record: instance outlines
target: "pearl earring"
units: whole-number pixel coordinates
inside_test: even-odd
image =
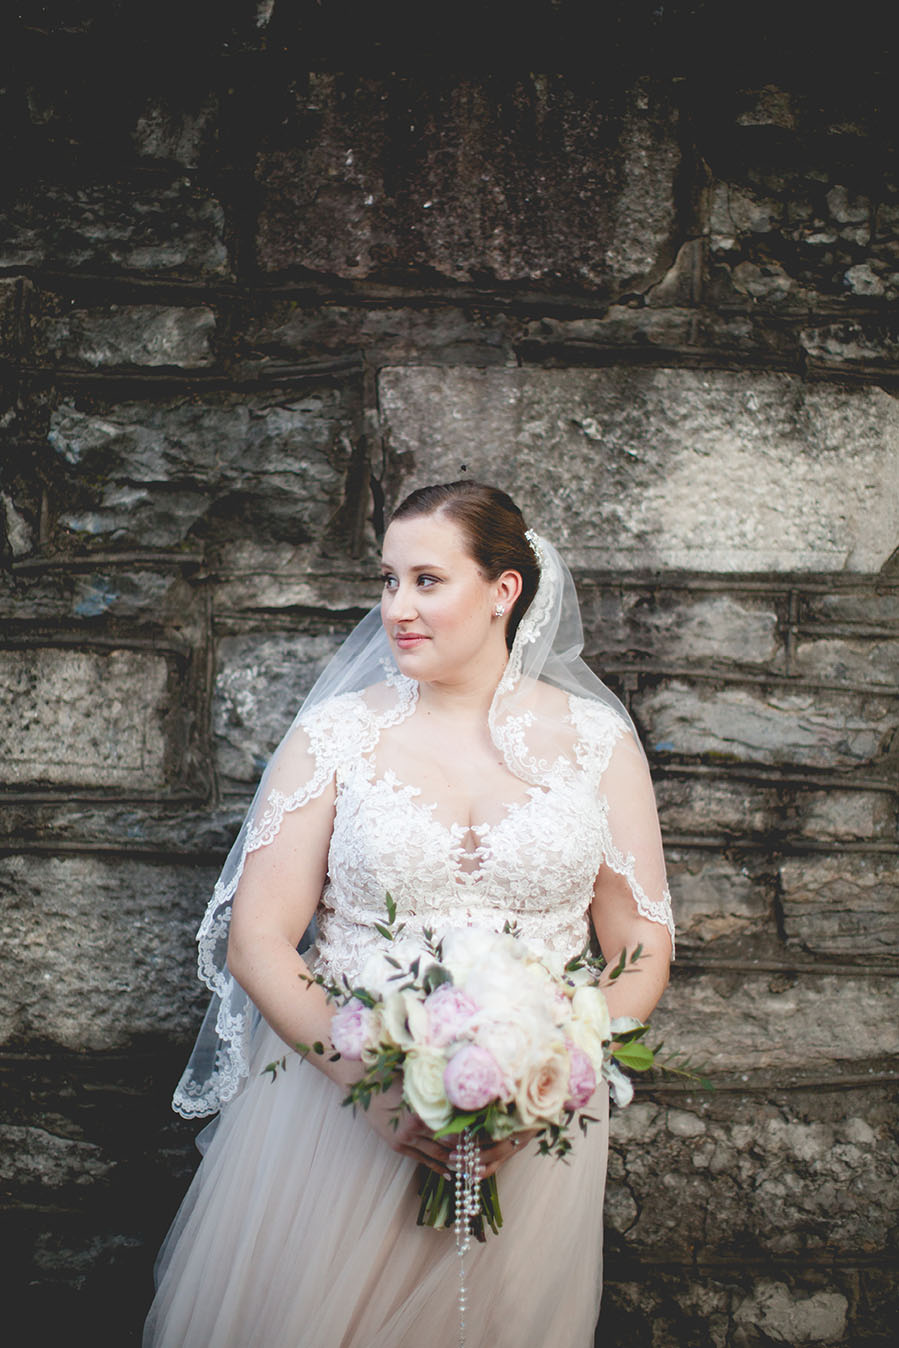
[[[498,617],[502,617],[505,613],[505,606],[501,604],[496,604],[494,611],[494,616]]]

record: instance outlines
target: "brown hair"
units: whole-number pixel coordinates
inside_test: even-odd
[[[526,525],[522,512],[506,493],[496,488],[464,478],[455,482],[424,487],[410,493],[393,512],[391,520],[442,513],[458,525],[466,539],[470,554],[488,580],[495,580],[506,570],[516,570],[522,578],[522,591],[511,612],[506,631],[507,645],[511,647],[517,627],[536,593],[540,575],[538,561],[525,535]]]

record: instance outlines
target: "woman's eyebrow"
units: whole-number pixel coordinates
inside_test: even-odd
[[[418,573],[422,572],[445,571],[446,568],[436,563],[425,563],[413,565],[408,570]],[[391,566],[388,562],[382,560],[381,565],[382,570],[395,570],[396,568]]]

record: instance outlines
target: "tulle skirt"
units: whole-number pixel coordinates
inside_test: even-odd
[[[459,1344],[458,1261],[453,1232],[417,1227],[416,1163],[393,1152],[360,1117],[340,1105],[340,1090],[315,1068],[293,1056],[275,1082],[259,1075],[266,1063],[284,1053],[282,1042],[263,1024],[255,1045],[249,1085],[223,1112],[195,1178],[162,1249],[157,1266],[157,1293],[145,1327],[144,1348],[443,1348]],[[502,1167],[497,1178],[505,1226],[483,1244],[473,1243],[466,1256],[466,1346],[477,1348],[591,1348],[601,1292],[602,1212],[607,1152],[607,1096],[603,1088],[589,1111],[603,1119],[578,1140],[568,1164],[538,1155],[533,1143]]]

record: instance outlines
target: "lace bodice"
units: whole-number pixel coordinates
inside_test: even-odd
[[[454,925],[478,925],[500,930],[507,921],[515,923],[523,939],[539,942],[568,956],[582,949],[590,936],[588,912],[598,871],[613,850],[606,800],[597,788],[616,741],[624,730],[619,720],[606,708],[582,702],[571,707],[570,717],[578,748],[574,761],[560,758],[544,786],[529,786],[524,799],[509,802],[495,823],[446,825],[437,816],[436,804],[423,802],[420,788],[404,783],[390,770],[378,776],[373,755],[351,754],[336,766],[336,805],[326,886],[319,906],[317,943],[307,957],[318,971],[335,978],[356,976],[367,958],[383,941],[374,924],[385,920],[385,893],[390,892],[407,935]],[[644,894],[636,902],[646,916],[670,921],[666,894],[658,907]]]
[[[389,890],[408,935],[458,924],[487,926],[499,930],[507,920],[516,922],[524,939],[538,939],[567,954],[583,947],[588,936],[587,910],[602,848],[603,813],[597,802],[586,802],[571,790],[546,791],[533,786],[525,803],[512,803],[505,817],[494,824],[448,826],[434,817],[434,807],[421,803],[417,789],[399,782],[393,775],[378,779],[361,764],[339,777],[335,821],[329,859],[329,880],[320,903],[315,965],[332,976],[356,975],[369,954],[383,941],[373,924],[385,921],[385,894]]]
[[[254,1017],[252,1004],[227,971],[226,951],[231,907],[248,854],[277,842],[283,819],[334,786],[336,794],[327,878],[316,914],[316,939],[305,957],[316,973],[353,979],[382,940],[374,924],[385,921],[386,894],[390,892],[407,935],[465,924],[501,928],[514,922],[522,937],[570,956],[583,949],[590,935],[589,911],[597,876],[604,864],[627,879],[639,914],[674,931],[651,785],[641,753],[622,718],[602,702],[551,690],[553,734],[541,737],[540,697],[490,728],[508,768],[509,800],[495,801],[495,817],[488,823],[445,823],[419,789],[377,762],[379,745],[416,710],[417,684],[395,673],[365,691],[338,695],[302,717],[286,740],[257,809],[247,820],[236,867],[220,879],[198,934],[200,974],[215,995],[209,1014],[219,1040],[213,1059],[193,1057],[175,1095],[175,1109],[187,1117],[209,1113],[236,1094],[248,1071],[248,1045]]]

